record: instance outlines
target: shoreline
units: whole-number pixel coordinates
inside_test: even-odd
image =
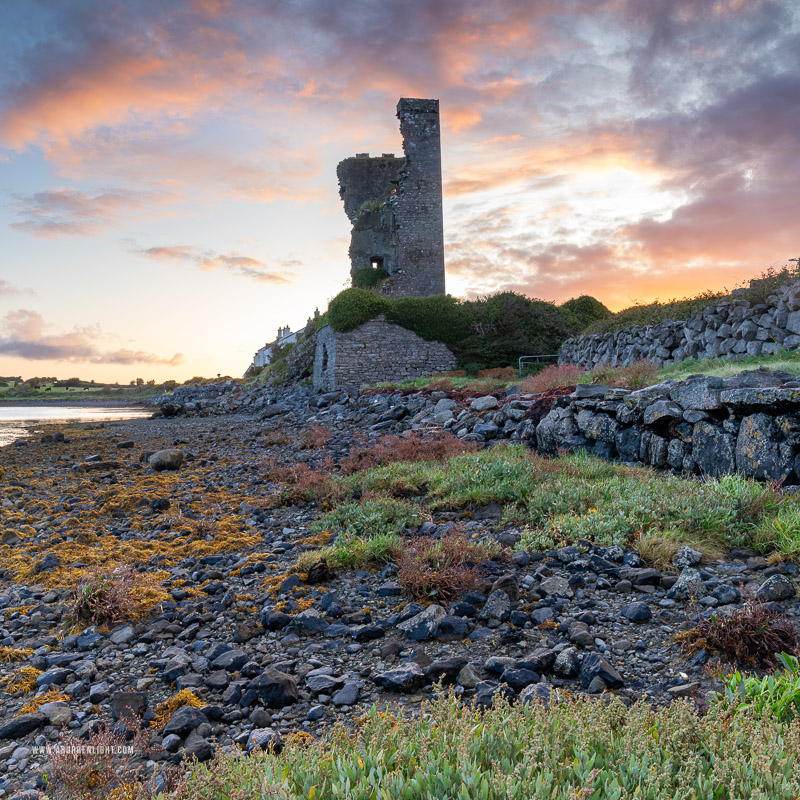
[[[149,408],[146,400],[89,399],[85,398],[78,399],[46,398],[19,398],[17,399],[0,399],[0,408],[5,407],[48,406],[59,407],[93,407],[97,406],[114,407],[123,407],[127,408],[140,406],[144,408]]]

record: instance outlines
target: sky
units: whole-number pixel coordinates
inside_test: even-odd
[[[0,0],[0,375],[79,377],[118,382],[244,373],[255,350],[273,339],[279,326],[299,327],[349,282],[349,224],[338,195],[335,165],[353,153],[402,152],[395,107],[400,96],[438,98],[441,110],[447,288],[455,296],[475,296],[508,289],[555,302],[590,293],[615,310],[632,304],[728,288],[800,254],[800,3],[791,0],[226,0]]]

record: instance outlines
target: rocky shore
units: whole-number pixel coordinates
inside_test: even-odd
[[[733,551],[727,559],[702,564],[700,552],[683,547],[669,569],[654,569],[630,549],[583,544],[546,552],[520,551],[520,535],[496,506],[443,512],[402,535],[441,537],[459,522],[471,540],[496,542],[503,550],[483,567],[479,587],[448,603],[420,604],[405,596],[392,563],[377,571],[292,571],[301,553],[328,544],[331,538],[308,530],[321,511],[314,503],[281,504],[269,465],[338,463],[357,442],[373,442],[385,433],[444,428],[483,445],[489,440],[483,415],[503,413],[507,422],[536,426],[556,400],[457,397],[385,392],[354,398],[345,393],[316,396],[305,390],[281,397],[211,390],[205,400],[184,399],[180,412],[165,405],[162,418],[48,427],[44,436],[0,450],[0,708],[0,798],[45,788],[40,777],[54,746],[69,736],[88,738],[102,723],[130,730],[139,719],[156,732],[154,749],[140,758],[147,774],[157,777],[186,758],[209,759],[219,749],[273,747],[298,732],[321,738],[334,722],[353,726],[371,704],[403,703],[412,714],[440,681],[486,706],[498,691],[515,698],[548,697],[553,688],[596,694],[611,690],[629,704],[640,698],[661,705],[681,696],[702,699],[715,685],[706,650],[689,656],[675,643],[675,635],[701,614],[730,615],[753,593],[797,619],[800,609],[795,593],[796,565],[774,564],[752,551]],[[135,620],[104,626],[70,618],[76,580],[94,564],[109,569],[125,563],[154,578],[152,610]],[[325,426],[331,437],[321,446],[298,449],[292,437],[313,424]],[[229,413],[186,416],[183,406],[210,400]]]

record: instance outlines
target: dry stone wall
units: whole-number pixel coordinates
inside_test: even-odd
[[[792,485],[800,484],[800,380],[785,372],[746,371],[727,379],[699,376],[680,382],[670,381],[636,391],[597,385],[579,385],[573,395],[559,399],[537,426],[535,445],[540,452],[554,454],[560,451],[586,450],[600,457],[670,469],[686,474],[722,475],[737,472],[745,476]]]
[[[444,344],[425,340],[403,327],[387,322],[385,316],[381,315],[348,333],[336,333],[329,325],[318,331],[314,365],[314,388],[328,390],[366,385],[382,381],[398,381],[427,376],[456,369],[456,359]]]
[[[800,347],[800,281],[783,286],[763,303],[754,304],[744,299],[711,305],[694,313],[685,321],[670,321],[650,326],[634,326],[609,333],[578,337],[566,341],[560,350],[559,363],[573,363],[590,369],[601,364],[624,366],[646,358],[662,367],[691,357],[700,360],[721,357],[735,359],[750,356],[764,356]]]

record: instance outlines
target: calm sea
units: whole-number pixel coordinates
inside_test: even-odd
[[[63,421],[107,421],[150,416],[153,411],[141,408],[119,407],[39,406],[0,406],[0,447],[10,444],[17,439],[32,435],[36,431],[37,423],[49,423]]]

